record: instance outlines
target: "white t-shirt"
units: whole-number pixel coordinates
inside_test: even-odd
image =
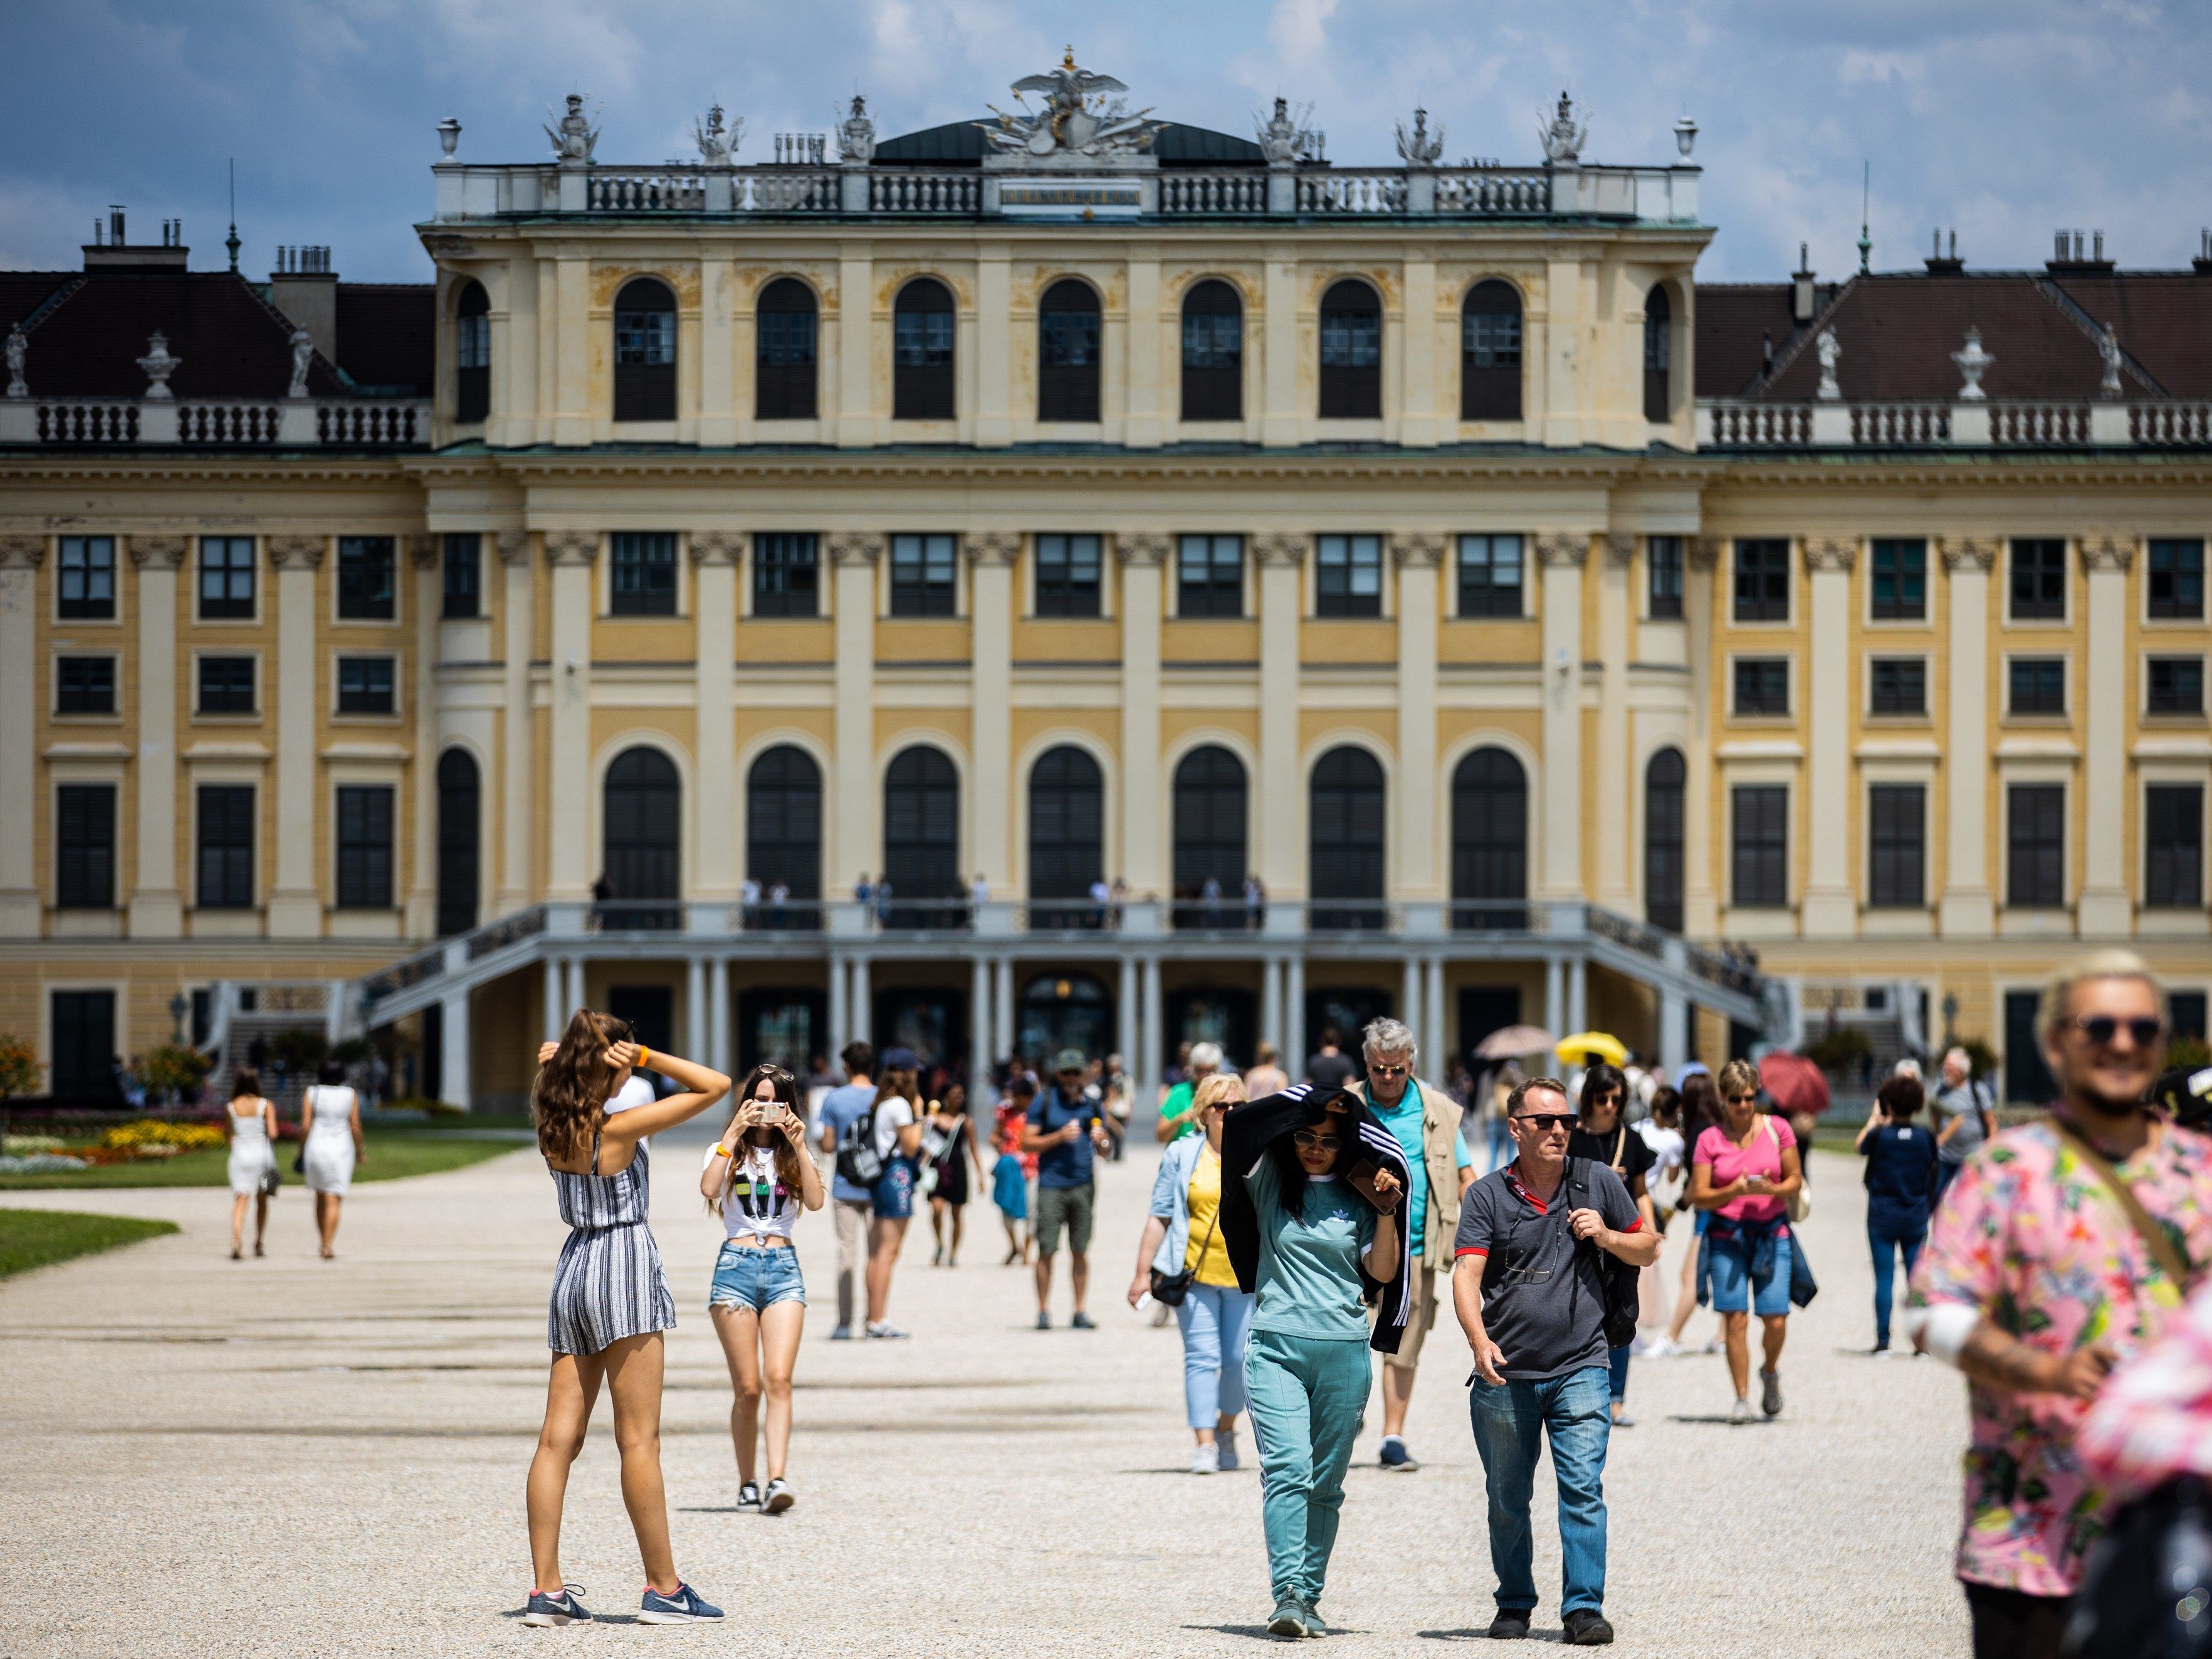
[[[892,1096],[874,1108],[874,1124],[877,1152],[879,1158],[888,1162],[896,1149],[899,1128],[915,1124],[915,1119],[911,1105],[902,1097]]]
[[[776,1179],[774,1148],[745,1146],[738,1158],[721,1206],[727,1237],[791,1237],[802,1197]],[[715,1147],[709,1146],[702,1161],[702,1170],[714,1160]]]
[[[1655,1120],[1647,1119],[1632,1126],[1655,1156],[1656,1162],[1649,1176],[1650,1184],[1667,1184],[1680,1179],[1683,1172],[1686,1145],[1682,1133],[1678,1130],[1661,1127]]]

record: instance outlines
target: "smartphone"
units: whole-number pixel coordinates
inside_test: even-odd
[[[1376,1178],[1381,1172],[1381,1166],[1372,1159],[1363,1158],[1354,1162],[1346,1176],[1352,1186],[1381,1212],[1393,1212],[1402,1193],[1394,1192],[1386,1196],[1380,1194],[1376,1188]]]

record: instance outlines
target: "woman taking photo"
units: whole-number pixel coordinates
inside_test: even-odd
[[[1567,1156],[1606,1164],[1622,1182],[1637,1206],[1643,1224],[1657,1231],[1656,1217],[1645,1178],[1657,1160],[1647,1142],[1624,1121],[1627,1087],[1626,1074],[1608,1063],[1598,1061],[1585,1073],[1580,1091],[1578,1123],[1568,1139]],[[1632,1346],[1626,1344],[1609,1349],[1611,1419],[1615,1427],[1634,1426],[1624,1407]]]
[[[560,1215],[572,1230],[556,1267],[549,1310],[549,1346],[552,1351],[544,1422],[527,1483],[527,1510],[535,1582],[522,1622],[540,1627],[586,1621],[592,1617],[562,1579],[558,1545],[566,1486],[603,1381],[611,1390],[624,1499],[647,1577],[639,1622],[657,1624],[719,1620],[723,1615],[679,1580],[672,1562],[659,1451],[665,1352],[662,1332],[676,1325],[674,1304],[649,1224],[649,1157],[644,1140],[713,1107],[729,1091],[729,1079],[702,1066],[653,1053],[635,1042],[626,1021],[579,1009],[550,1055],[543,1049],[531,1097],[538,1148],[552,1174]],[[639,1068],[650,1068],[673,1081],[683,1091],[610,1115],[605,1107]]]
[[[924,1154],[933,1177],[928,1195],[935,1246],[933,1264],[954,1267],[964,1231],[964,1209],[971,1195],[970,1169],[980,1186],[983,1174],[967,1108],[966,1085],[954,1081],[947,1086],[942,1102],[932,1103],[923,1131]]]
[[[1733,1060],[1722,1069],[1718,1080],[1723,1119],[1699,1136],[1693,1152],[1691,1203],[1708,1214],[1707,1239],[1712,1307],[1721,1316],[1729,1366],[1736,1396],[1729,1420],[1738,1425],[1750,1421],[1747,1327],[1750,1313],[1757,1312],[1763,1325],[1762,1412],[1771,1419],[1784,1409],[1778,1367],[1788,1329],[1792,1240],[1786,1219],[1786,1202],[1802,1185],[1796,1136],[1787,1122],[1758,1109],[1758,1072],[1748,1061]]]
[[[260,1096],[260,1079],[252,1066],[240,1066],[234,1071],[232,1097],[227,1104],[225,1115],[230,1139],[228,1175],[233,1197],[231,1259],[241,1259],[243,1227],[249,1200],[255,1200],[256,1220],[253,1255],[262,1257],[275,1166],[273,1146],[278,1126],[274,1104]]]
[[[735,1390],[731,1426],[740,1481],[738,1508],[780,1515],[796,1502],[785,1474],[792,1425],[791,1380],[801,1339],[806,1297],[793,1233],[799,1210],[818,1211],[825,1201],[820,1175],[805,1145],[805,1120],[795,1077],[781,1066],[763,1064],[747,1075],[729,1125],[707,1155],[700,1185],[710,1213],[719,1211],[726,1235],[710,1285],[709,1314],[725,1352]],[[768,1483],[764,1492],[754,1477],[764,1392]]]
[[[1202,1133],[1178,1139],[1163,1154],[1127,1300],[1136,1308],[1156,1277],[1187,1279],[1182,1300],[1175,1308],[1182,1338],[1188,1420],[1197,1441],[1189,1471],[1202,1475],[1239,1468],[1235,1437],[1236,1418],[1246,1407],[1245,1354],[1255,1298],[1240,1289],[1219,1225],[1222,1188],[1221,1146],[1224,1118],[1247,1098],[1243,1081],[1232,1075],[1215,1074],[1200,1083],[1194,1097]]]
[[[304,1091],[302,1110],[306,1136],[301,1158],[306,1183],[313,1194],[322,1258],[332,1260],[341,1206],[357,1165],[366,1158],[356,1091],[344,1085],[345,1067],[336,1060],[325,1060],[319,1069],[319,1083]]]
[[[1875,1353],[1889,1353],[1895,1257],[1901,1250],[1907,1280],[1912,1273],[1928,1232],[1939,1153],[1934,1133],[1912,1122],[1924,1103],[1924,1089],[1917,1078],[1895,1074],[1883,1083],[1855,1146],[1866,1160],[1867,1231],[1875,1267]],[[1911,1357],[1909,1346],[1901,1354]]]

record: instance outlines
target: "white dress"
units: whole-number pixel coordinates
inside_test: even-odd
[[[343,1196],[349,1192],[356,1157],[349,1125],[355,1095],[349,1087],[316,1085],[307,1090],[303,1102],[309,1114],[309,1126],[304,1148],[304,1175],[309,1189]]]
[[[273,1153],[264,1116],[265,1103],[256,1099],[252,1114],[245,1117],[230,1111],[230,1123],[233,1133],[228,1164],[229,1187],[233,1194],[242,1196],[255,1193],[273,1162]]]

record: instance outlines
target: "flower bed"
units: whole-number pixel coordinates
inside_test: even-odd
[[[111,1127],[100,1143],[106,1148],[161,1156],[185,1151],[222,1149],[228,1144],[222,1131],[211,1124],[143,1119]]]

